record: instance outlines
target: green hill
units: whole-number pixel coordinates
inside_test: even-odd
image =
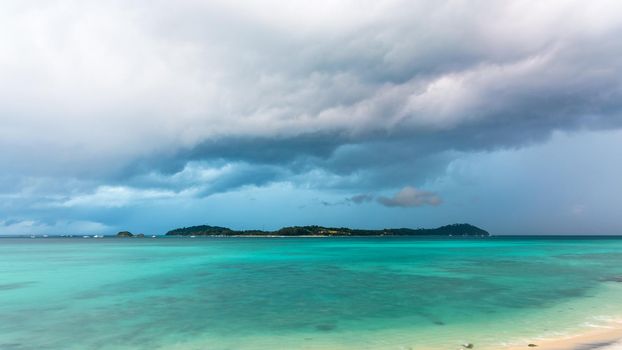
[[[447,225],[432,229],[427,229],[395,228],[376,230],[325,227],[319,226],[299,226],[285,227],[275,231],[248,230],[242,231],[233,230],[225,227],[204,225],[173,229],[165,234],[169,236],[268,236],[272,235],[279,236],[489,236],[488,232],[473,225],[464,223]]]

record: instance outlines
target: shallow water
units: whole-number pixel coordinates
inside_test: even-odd
[[[601,327],[619,321],[622,311],[622,260],[622,238],[549,238],[503,237],[462,239],[450,238],[349,238],[202,238],[88,239],[78,238],[0,239],[0,349],[395,349],[456,348],[464,341],[475,343],[478,348],[491,348],[571,333],[587,327]]]

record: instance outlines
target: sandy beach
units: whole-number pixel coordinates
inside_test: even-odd
[[[544,339],[537,339],[523,345],[511,345],[505,349],[510,350],[538,349],[545,350],[617,350],[622,349],[622,326],[618,326],[606,329],[598,329],[584,333],[569,337]],[[529,346],[531,344],[537,346]]]

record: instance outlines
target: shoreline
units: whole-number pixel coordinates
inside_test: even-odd
[[[544,337],[539,339],[537,338],[524,343],[523,346],[515,343],[502,348],[505,350],[519,350],[530,349],[553,350],[618,350],[622,349],[622,323],[613,323],[606,328],[591,329],[584,332],[568,336],[553,338]],[[529,344],[537,345],[530,347]]]
[[[446,344],[405,344],[399,341],[395,342],[388,341],[380,333],[375,339],[383,339],[387,342],[369,344],[362,348],[373,350],[445,350],[449,349],[464,350],[472,349],[489,350],[524,350],[528,349],[543,350],[622,350],[622,323],[618,323],[615,328],[605,329],[606,328],[591,329],[571,335],[554,337],[530,338],[526,337],[524,341],[519,342],[514,340],[512,343],[500,341],[495,344],[491,343],[482,344],[476,341],[472,343],[467,341],[454,343],[454,345]],[[361,344],[353,345],[332,340],[325,339],[315,343],[307,343],[302,347],[298,347],[288,338],[284,343],[278,334],[268,340],[264,337],[247,339],[242,345],[233,343],[227,345],[238,345],[240,349],[257,349],[274,348],[274,344],[287,344],[287,348],[297,348],[311,350],[346,350],[361,349]],[[203,339],[196,342],[177,344],[179,350],[197,349],[197,344],[206,344]],[[465,345],[472,344],[471,348]],[[536,346],[529,346],[531,344]]]

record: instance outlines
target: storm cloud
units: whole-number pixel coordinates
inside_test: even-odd
[[[376,194],[402,188],[394,197],[379,196],[380,205],[408,207],[440,203],[440,198],[425,189],[461,154],[521,148],[548,141],[553,132],[616,129],[622,126],[622,3],[614,0],[589,1],[322,1],[310,3],[297,1],[180,1],[173,3],[154,1],[61,1],[8,1],[0,4],[0,136],[1,195],[10,200],[14,217],[38,208],[80,207],[105,202],[108,207],[129,206],[147,201],[205,197],[250,186],[263,187],[275,182],[324,191]]]

